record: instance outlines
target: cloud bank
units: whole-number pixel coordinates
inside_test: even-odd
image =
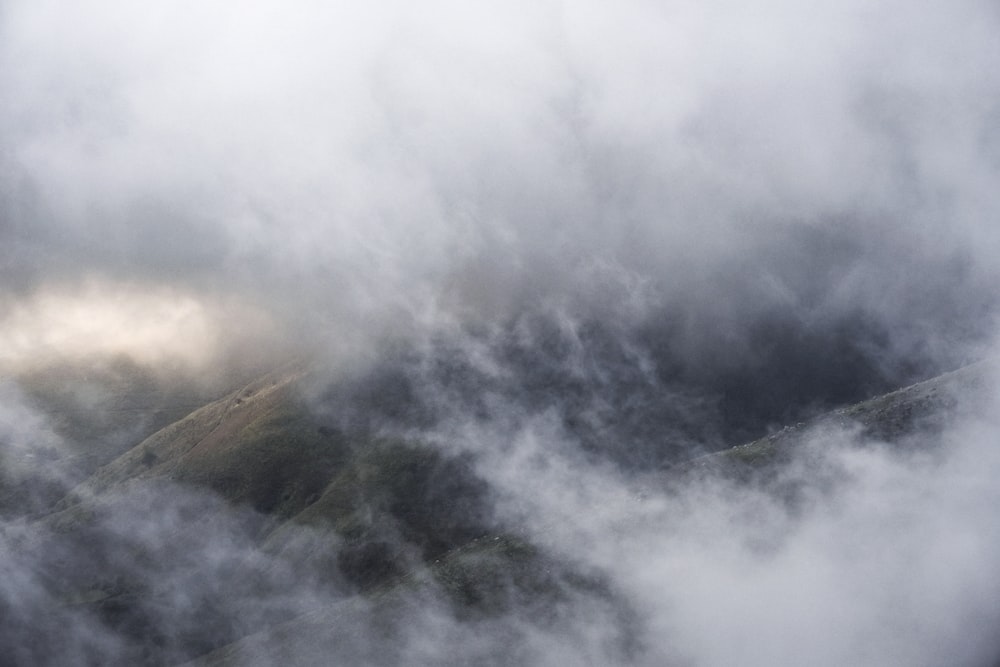
[[[219,2],[160,5],[140,11],[117,3],[8,2],[2,11],[3,169],[5,300],[31,299],[87,277],[180,290],[198,299],[227,294],[267,310],[292,336],[314,331],[320,347],[357,344],[404,330],[559,306],[605,317],[627,303],[641,312],[684,320],[694,352],[709,355],[741,343],[756,320],[795,313],[798,328],[863,316],[909,345],[948,345],[967,331],[948,331],[955,316],[974,328],[989,302],[998,240],[990,225],[1000,145],[996,140],[995,9],[979,1],[907,9],[898,3],[849,3],[821,13],[774,1],[746,9],[725,3],[629,3],[611,10],[592,3],[557,4],[433,3],[416,9],[385,1],[364,10],[257,2],[236,9]]]
[[[580,640],[619,623],[605,607],[582,602],[546,627],[512,614],[480,634],[441,611],[419,622],[431,646],[402,631],[383,653],[339,643],[347,660],[438,664],[444,647],[463,647],[489,663],[512,636],[524,640],[523,663],[988,665],[998,652],[990,630],[997,628],[994,423],[983,412],[926,435],[948,455],[902,456],[849,432],[815,435],[814,447],[830,446],[819,471],[838,481],[795,511],[767,494],[714,481],[676,491],[638,489],[638,476],[981,358],[995,348],[1000,210],[1000,16],[993,2],[846,2],[824,9],[785,1],[627,2],[374,2],[358,8],[307,1],[130,3],[7,0],[0,3],[0,420],[6,488],[37,488],[42,499],[75,484],[82,472],[55,467],[40,476],[31,461],[109,447],[170,420],[165,412],[122,425],[124,411],[193,404],[243,378],[290,361],[324,368],[310,394],[318,416],[342,429],[420,437],[475,458],[503,513],[563,559],[603,573],[637,615],[635,644]],[[52,596],[29,523],[5,518],[1,543],[9,573],[2,604],[22,599],[25,624],[56,603],[88,646],[45,657],[52,661],[127,654],[134,648]],[[338,598],[314,600],[277,559],[266,561],[262,597],[289,615]],[[260,559],[236,522],[190,539],[225,562]],[[177,532],[170,520],[130,514],[120,520],[157,552]],[[137,576],[192,586],[186,558],[169,558]],[[149,612],[164,628],[179,627],[177,600]],[[110,387],[141,386],[147,400],[118,405]],[[216,506],[171,488],[163,506]],[[95,544],[120,544],[127,532],[94,536]]]

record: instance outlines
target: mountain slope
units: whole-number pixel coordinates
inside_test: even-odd
[[[413,631],[404,624],[427,613],[462,635],[461,642],[501,619],[523,619],[505,633],[555,627],[565,609],[600,610],[601,618],[610,619],[608,655],[621,662],[634,649],[637,613],[601,574],[537,548],[495,517],[491,487],[468,454],[453,454],[423,443],[342,431],[321,420],[304,395],[308,374],[294,369],[268,374],[162,428],[93,473],[39,521],[27,544],[57,603],[44,612],[52,618],[84,619],[122,644],[115,655],[147,664],[171,664],[194,659],[203,666],[315,662],[333,651],[361,663],[420,664],[419,657],[407,654]],[[764,484],[788,499],[794,496],[781,472],[788,462],[808,456],[822,429],[846,429],[863,439],[916,447],[915,435],[939,431],[988,391],[993,364],[981,363],[827,414],[809,423],[792,426],[744,445],[684,463],[647,479],[660,488],[682,485],[693,478],[724,477],[742,484]],[[469,647],[456,664],[476,655],[491,665],[507,650],[513,663],[530,659],[501,642]],[[71,647],[55,643],[30,656],[33,662],[58,662]],[[806,472],[794,481],[797,486],[820,483],[822,474]]]
[[[961,414],[974,410],[977,404],[981,404],[990,390],[991,377],[997,370],[996,361],[982,361],[856,404],[834,410],[810,421],[789,426],[748,443],[678,464],[674,470],[682,475],[699,474],[726,474],[746,479],[773,470],[774,466],[786,463],[801,450],[809,438],[819,430],[833,428],[856,430],[857,437],[899,446],[913,445],[912,435],[939,432]]]

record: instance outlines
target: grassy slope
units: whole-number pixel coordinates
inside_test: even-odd
[[[444,592],[459,614],[495,612],[510,607],[513,595],[521,599],[599,588],[591,578],[576,576],[548,560],[530,546],[500,532],[486,510],[485,487],[472,473],[469,463],[412,443],[350,438],[316,423],[298,394],[299,372],[267,375],[167,426],[95,472],[68,497],[47,521],[61,531],[75,531],[88,522],[92,503],[113,491],[160,479],[210,488],[235,505],[250,506],[266,518],[258,530],[258,545],[262,551],[329,570],[351,590],[365,595],[255,633],[205,655],[198,665],[240,664],[283,643],[306,644],[347,617],[358,605],[390,608],[409,605],[432,589]],[[830,424],[853,425],[869,437],[901,443],[918,428],[939,428],[958,408],[956,393],[983,390],[990,366],[979,364],[830,413],[808,424],[795,425],[748,444],[678,466],[670,474],[729,474],[748,479],[785,461],[814,429]],[[66,594],[78,604],[100,605],[130,595],[129,582],[116,581],[112,591],[98,582]],[[298,526],[307,526],[312,539],[303,541]],[[335,641],[336,631],[324,640]]]
[[[207,400],[201,391],[192,389],[178,379],[158,376],[124,356],[82,364],[51,364],[23,371],[13,381],[26,407],[46,423],[42,433],[35,432],[29,446],[7,447],[0,454],[0,514],[28,516],[43,512],[64,493],[65,485],[79,482],[133,446],[137,441],[180,419]]]
[[[192,667],[231,667],[272,663],[279,658],[289,659],[296,665],[311,656],[320,663],[325,656],[355,652],[360,665],[384,656],[386,648],[359,641],[359,637],[367,637],[373,634],[371,625],[386,624],[387,636],[394,617],[426,612],[425,605],[435,605],[430,592],[442,591],[453,604],[453,611],[472,620],[505,612],[517,604],[517,594],[560,596],[561,583],[554,574],[557,568],[534,548],[515,538],[497,535],[477,538],[431,562],[426,568],[419,568],[387,581],[359,596],[354,596],[253,634],[208,653],[188,664]],[[358,619],[364,619],[365,627],[357,627]]]
[[[789,426],[754,441],[678,465],[673,472],[683,474],[724,474],[747,478],[785,462],[801,448],[811,434],[828,427],[856,429],[859,437],[904,446],[911,443],[912,435],[940,430],[963,409],[973,408],[971,403],[962,403],[959,398],[964,395],[971,401],[979,400],[985,393],[997,365],[991,361],[984,361],[856,404],[835,410],[806,423]]]
[[[535,585],[524,564],[537,556],[531,548],[499,533],[489,514],[485,486],[473,473],[469,462],[413,443],[374,439],[351,439],[314,421],[299,394],[299,372],[269,375],[199,409],[155,433],[100,469],[63,499],[44,524],[61,534],[86,536],[102,503],[121,492],[161,481],[210,488],[236,506],[251,506],[261,520],[256,533],[258,548],[313,570],[326,571],[346,595],[358,590],[381,598],[387,581],[415,581],[411,572],[431,572],[422,584],[432,582],[465,609],[496,607],[513,587]],[[99,616],[113,602],[116,616],[128,616],[129,601],[142,593],[142,582],[117,579],[78,582],[64,593],[69,603],[91,607]]]

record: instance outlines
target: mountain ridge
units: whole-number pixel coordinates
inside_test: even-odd
[[[285,368],[254,380],[153,433],[75,486],[39,523],[52,531],[51,544],[70,543],[86,549],[104,540],[127,542],[127,532],[109,532],[108,518],[123,512],[115,504],[154,488],[153,497],[188,502],[185,489],[203,489],[210,497],[198,512],[238,517],[233,539],[246,541],[241,556],[249,582],[260,577],[264,588],[279,586],[276,571],[304,574],[329,593],[311,609],[289,608],[258,614],[245,611],[253,598],[238,582],[219,589],[218,596],[237,595],[235,606],[214,609],[210,598],[195,616],[205,621],[187,628],[174,645],[152,649],[144,643],[148,634],[158,636],[155,607],[164,603],[166,592],[148,591],[146,569],[110,576],[99,562],[60,575],[63,604],[83,611],[133,641],[132,655],[155,664],[185,663],[207,667],[262,663],[259,656],[292,645],[300,659],[318,646],[351,641],[350,632],[316,637],[356,611],[393,617],[425,604],[474,623],[517,608],[522,614],[541,614],[568,599],[582,598],[627,616],[627,606],[597,573],[584,571],[543,551],[492,514],[489,486],[467,455],[444,452],[429,444],[370,434],[348,434],[326,424],[310,407],[306,392],[307,371]],[[911,434],[939,431],[966,407],[958,399],[986,393],[996,362],[985,361],[821,415],[810,422],[790,426],[751,442],[677,464],[645,478],[647,484],[665,490],[698,478],[727,478],[742,484],[772,485],[782,467],[809,450],[803,446],[822,428],[853,432],[860,438],[906,446]],[[183,542],[189,529],[181,522],[166,538]],[[143,546],[133,556],[142,561],[159,557]],[[625,622],[617,632],[624,646],[630,642]],[[233,625],[227,616],[236,610],[247,617]],[[376,659],[362,647],[357,659]],[[264,570],[251,563],[263,557]]]

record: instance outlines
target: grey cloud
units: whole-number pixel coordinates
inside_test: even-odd
[[[306,1],[144,3],[9,0],[0,4],[0,361],[5,470],[23,448],[79,447],[122,440],[160,421],[140,419],[120,428],[99,390],[79,379],[123,363],[174,404],[204,399],[232,381],[293,358],[327,365],[311,396],[318,415],[347,430],[424,437],[496,464],[487,478],[510,496],[510,514],[540,533],[565,525],[561,556],[603,570],[637,608],[651,639],[632,661],[691,663],[978,664],[996,651],[985,628],[996,628],[995,533],[989,518],[992,422],[969,419],[942,436],[954,453],[930,466],[870,447],[840,448],[850,434],[833,435],[826,465],[847,477],[828,496],[794,517],[775,499],[719,484],[635,502],[634,474],[765,434],[769,430],[949,369],[990,353],[995,343],[1000,96],[998,14],[993,2],[847,2],[821,9],[783,0],[607,3],[375,2],[359,8]],[[505,636],[525,641],[525,662],[606,661],[601,645],[584,642],[613,613],[590,600],[545,629],[516,617],[497,620],[479,649],[469,627],[436,613],[382,655],[342,646],[359,661],[440,658],[425,636],[489,654]],[[65,379],[73,411],[91,404],[99,439],[74,435],[27,395],[46,367]],[[10,522],[0,544],[32,610],[49,595]],[[132,651],[93,618],[79,617],[80,656]],[[94,538],[115,545],[135,529],[159,549],[170,523],[120,510],[123,530]],[[191,546],[252,559],[237,526]],[[175,576],[179,590],[195,589],[182,557],[136,577]],[[205,508],[215,502],[172,490],[159,500]],[[78,470],[39,483],[46,494],[63,491]],[[162,609],[164,626],[184,623],[175,600]],[[198,317],[171,318],[180,303]]]
[[[388,5],[361,13],[254,4],[237,16],[222,7],[160,9],[155,22],[106,3],[95,3],[85,15],[47,16],[52,6],[13,4],[8,10],[5,88],[10,92],[8,153],[45,205],[37,233],[55,226],[93,270],[160,271],[160,280],[185,280],[188,272],[221,272],[239,290],[266,289],[266,280],[305,282],[333,266],[333,277],[356,297],[427,299],[412,284],[437,286],[463,264],[497,251],[526,275],[573,272],[573,263],[596,256],[672,281],[674,264],[694,257],[711,271],[749,237],[770,232],[758,219],[797,220],[852,213],[868,220],[875,234],[901,234],[922,242],[921,217],[948,203],[919,201],[947,187],[958,204],[984,193],[987,172],[976,139],[991,117],[978,100],[996,98],[996,82],[986,66],[993,52],[973,3],[945,12],[899,12],[890,2],[867,13],[856,4],[815,19],[776,4],[743,14],[722,3],[700,8],[632,3],[612,13],[586,4],[574,9],[503,10],[485,5],[453,15],[454,29],[437,27],[455,8],[439,2],[416,14]],[[941,44],[932,61],[920,49],[931,31]],[[657,267],[635,262],[647,250]]]

